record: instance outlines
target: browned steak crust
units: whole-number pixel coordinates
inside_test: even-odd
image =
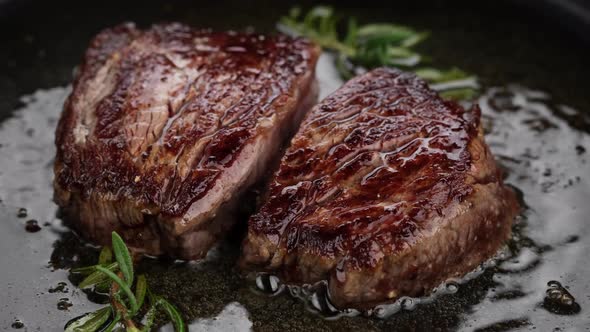
[[[517,211],[517,204],[512,192],[503,185],[500,172],[484,140],[480,124],[480,112],[477,106],[468,111],[453,102],[443,100],[422,81],[411,74],[382,68],[353,79],[319,104],[307,115],[272,180],[267,200],[258,213],[250,218],[248,233],[243,245],[242,268],[275,272],[289,282],[310,283],[325,279],[329,280],[329,293],[337,306],[365,306],[407,295],[414,296],[426,293],[449,277],[463,275],[494,254],[509,235],[512,221]]]
[[[282,141],[289,138],[309,106],[316,99],[314,67],[320,50],[305,39],[244,33],[195,30],[180,24],[156,25],[144,32],[129,23],[101,32],[91,43],[75,80],[72,93],[65,104],[56,135],[57,155],[55,163],[55,199],[65,212],[73,227],[92,241],[108,242],[110,231],[118,230],[130,245],[152,254],[167,253],[189,259],[201,257],[220,234],[231,225],[232,218],[227,215],[243,190],[259,179],[271,160],[276,157]]]

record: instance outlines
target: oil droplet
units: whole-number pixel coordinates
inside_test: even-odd
[[[12,323],[11,327],[15,329],[19,329],[24,328],[24,323],[21,321],[17,319],[18,320],[16,320]]]
[[[26,209],[25,208],[21,208],[18,210],[17,217],[19,218],[23,218],[27,217],[28,214]]]
[[[374,315],[377,317],[384,317],[386,313],[386,312],[385,308],[381,307],[376,307],[374,310]]]
[[[410,311],[414,310],[416,306],[416,302],[411,298],[406,297],[401,300],[401,307],[406,310]]]
[[[565,241],[565,242],[569,244],[570,243],[574,243],[578,241],[579,240],[579,236],[577,235],[572,235],[568,237],[567,237]]]
[[[33,219],[26,221],[25,230],[28,232],[33,233],[37,232],[41,230],[41,227],[39,226],[37,221]]]
[[[67,283],[63,282],[59,282],[56,287],[51,288],[47,291],[50,293],[54,293],[59,292],[64,293],[68,293],[69,289],[67,287]]]
[[[259,290],[263,291],[264,292],[273,294],[282,289],[281,288],[280,282],[278,277],[271,275],[265,274],[261,274],[257,276],[256,280],[256,284]]]
[[[445,289],[448,293],[453,294],[457,292],[459,288],[457,284],[458,283],[452,282],[447,282],[445,285]]]
[[[545,309],[553,313],[561,315],[570,315],[578,313],[581,309],[578,303],[576,303],[573,295],[557,281],[549,281],[547,285],[549,287],[546,292],[546,296],[542,304]]]
[[[289,286],[289,291],[291,295],[295,297],[299,297],[301,291],[300,287],[293,285],[294,286]]]
[[[73,305],[68,298],[61,298],[57,304],[58,311],[59,310],[67,310]]]

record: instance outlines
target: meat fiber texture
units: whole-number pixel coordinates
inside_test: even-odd
[[[87,239],[97,243],[109,243],[111,231],[118,231],[132,248],[153,255],[165,253],[184,259],[199,259],[232,226],[236,204],[247,188],[259,181],[274,159],[278,159],[281,142],[289,139],[316,98],[315,69],[319,49],[307,40],[280,35],[268,36],[251,33],[219,32],[191,29],[183,24],[154,25],[149,30],[140,30],[132,24],[124,24],[101,32],[93,39],[76,76],[71,94],[67,100],[56,132],[55,199],[72,227]]]
[[[367,307],[381,302],[392,301],[402,296],[418,296],[426,294],[448,278],[462,276],[496,253],[508,237],[518,208],[513,192],[503,184],[500,170],[484,140],[478,106],[467,111],[454,102],[443,100],[420,79],[411,74],[392,69],[380,68],[353,79],[313,108],[306,116],[271,181],[266,200],[257,214],[250,218],[240,264],[245,269],[275,273],[288,283],[310,284],[327,279],[330,298],[337,307]]]

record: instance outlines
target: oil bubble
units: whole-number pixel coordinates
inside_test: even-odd
[[[68,293],[67,283],[63,282],[59,282],[56,287],[51,288],[47,291],[50,293],[54,293],[59,292],[64,293]]]
[[[26,218],[28,214],[27,209],[23,208],[21,208],[18,210],[17,217],[20,218]]]
[[[416,301],[414,301],[414,299],[408,297],[404,297],[401,301],[401,307],[406,310],[411,311],[415,309],[416,305]]]
[[[258,289],[266,293],[274,294],[278,292],[282,288],[278,277],[272,275],[266,274],[261,274],[257,276],[256,281],[256,285]]]
[[[11,325],[12,328],[16,329],[20,329],[24,328],[24,323],[18,319],[14,321]]]
[[[39,226],[37,221],[33,219],[29,220],[28,220],[25,225],[25,230],[30,233],[35,233],[41,230],[41,227]]]
[[[62,298],[58,301],[57,306],[58,310],[67,310],[73,305],[68,298]]]
[[[456,293],[458,291],[459,287],[457,283],[453,282],[447,282],[445,285],[445,289],[447,293],[452,294]]]
[[[555,314],[564,315],[571,315],[580,312],[581,308],[571,293],[557,281],[552,280],[547,283],[548,287],[545,298],[541,306],[547,310]]]

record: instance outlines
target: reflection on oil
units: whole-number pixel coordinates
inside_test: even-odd
[[[252,280],[244,280],[234,266],[243,229],[238,230],[203,262],[195,263],[174,262],[166,259],[146,259],[138,268],[147,274],[150,285],[177,305],[194,328],[200,330],[266,330],[305,331],[310,328],[341,330],[460,330],[498,331],[535,328],[540,331],[582,328],[589,325],[590,287],[589,229],[586,225],[590,211],[588,200],[590,193],[588,154],[590,134],[573,128],[572,121],[577,121],[575,128],[589,128],[588,117],[569,107],[557,104],[545,93],[513,85],[488,89],[479,101],[483,111],[486,139],[506,172],[506,181],[515,187],[526,209],[515,223],[512,240],[496,259],[464,280],[452,280],[438,288],[434,296],[418,299],[404,298],[393,304],[380,306],[359,316],[356,311],[337,312],[326,299],[325,287],[287,287],[271,276]],[[0,216],[3,222],[0,242],[3,248],[0,264],[11,268],[0,270],[6,287],[1,315],[1,328],[59,329],[70,319],[98,308],[105,300],[104,296],[76,289],[77,276],[68,274],[69,267],[90,264],[96,260],[97,249],[85,244],[62,226],[51,199],[52,162],[54,155],[53,136],[57,119],[68,88],[57,88],[38,92],[23,99],[23,107],[0,125]],[[341,84],[323,57],[318,72],[323,95]],[[379,318],[365,318],[370,314]],[[323,312],[327,319],[316,313]]]
[[[558,280],[572,282],[572,291],[576,294],[587,294],[590,286],[585,276],[590,272],[587,264],[588,259],[584,254],[588,246],[582,241],[570,241],[575,237],[588,237],[586,218],[588,212],[587,199],[590,189],[587,177],[590,171],[586,155],[578,151],[590,145],[590,135],[572,128],[567,122],[578,113],[570,108],[568,116],[558,115],[560,106],[555,104],[547,94],[511,84],[507,87],[489,89],[480,100],[485,120],[490,124],[486,139],[507,171],[507,182],[513,184],[523,193],[527,208],[516,224],[508,255],[499,264],[494,279],[495,287],[489,290],[485,299],[472,307],[473,313],[460,326],[467,329],[473,326],[493,326],[501,321],[528,319],[529,325],[544,329],[583,327],[589,323],[588,316],[580,315],[576,319],[546,314],[545,310],[538,310],[538,304],[544,300],[548,280]],[[579,127],[589,127],[579,123]]]
[[[221,312],[217,316],[210,318],[202,318],[194,320],[188,327],[189,331],[201,331],[205,332],[222,331],[227,331],[242,332],[251,331],[252,323],[249,319],[247,309],[243,307],[240,303],[232,302],[225,306]],[[161,328],[160,331],[165,332],[173,332],[174,330],[172,324],[167,324]]]
[[[55,216],[55,205],[51,202],[52,192],[52,159],[54,154],[53,133],[63,101],[70,89],[58,87],[54,89],[39,91],[22,99],[22,108],[14,113],[13,117],[0,123],[0,220],[2,220],[2,230],[0,234],[0,245],[2,252],[0,256],[1,278],[4,288],[0,318],[0,331],[11,328],[23,328],[29,330],[52,330],[61,328],[71,316],[95,309],[96,305],[89,302],[76,291],[69,292],[67,301],[61,301],[65,294],[61,291],[74,286],[67,284],[59,291],[52,291],[56,286],[67,281],[67,271],[53,269],[49,263],[53,243],[59,238],[60,222]]]

